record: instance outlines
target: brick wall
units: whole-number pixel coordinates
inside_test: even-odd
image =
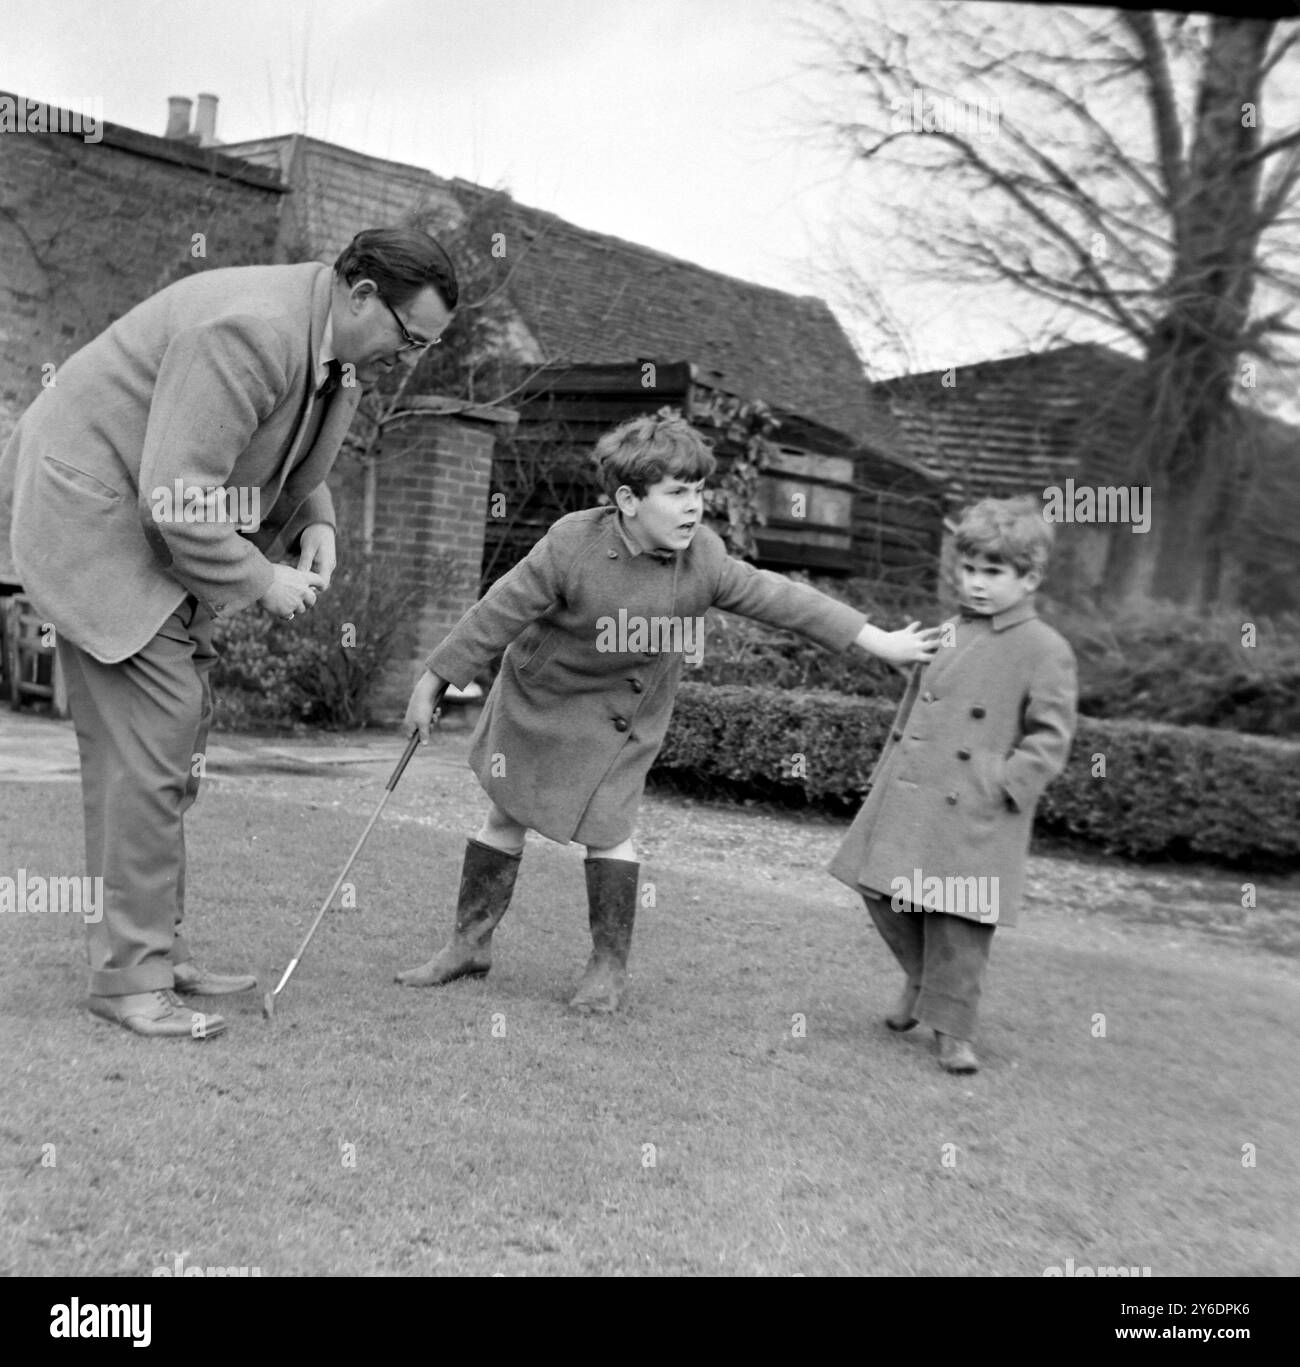
[[[0,444],[6,439],[24,408],[39,394],[43,365],[62,361],[133,306],[172,281],[200,269],[272,262],[283,189],[274,173],[201,149],[104,123],[102,141],[90,143],[75,133],[0,132]],[[194,234],[203,234],[202,255],[195,255]]]
[[[514,412],[492,408],[474,408],[448,415],[449,400],[423,396],[405,401],[414,414],[392,425],[385,433],[375,466],[372,546],[398,583],[423,590],[417,607],[398,639],[398,649],[376,697],[375,715],[378,720],[399,719],[427,654],[477,599],[496,431],[515,422]],[[341,529],[359,536],[364,526],[366,475],[362,463],[341,458],[330,478]]]

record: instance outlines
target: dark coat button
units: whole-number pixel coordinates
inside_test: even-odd
[[[614,718],[614,725],[617,730],[624,733],[628,728],[628,721],[622,717]]]
[[[971,757],[972,752],[967,748],[962,748],[957,751],[957,758],[964,761],[969,760]]]
[[[980,719],[986,716],[986,708],[980,705],[977,705],[971,708],[971,716],[977,719]]]
[[[631,679],[631,684],[632,692],[640,694],[643,690],[643,683],[638,679]]]
[[[893,740],[897,741],[903,739],[903,732],[900,730],[895,730],[892,734]]]
[[[958,795],[955,793],[949,793],[946,798],[947,803],[950,805],[956,805],[958,801]]]
[[[612,559],[618,558],[618,554],[616,550],[610,549],[608,552],[608,557]]]

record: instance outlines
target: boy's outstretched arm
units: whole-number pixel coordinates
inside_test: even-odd
[[[920,631],[917,621],[900,631],[886,632],[866,621],[865,615],[808,586],[800,584],[722,553],[719,557],[717,586],[711,605],[778,628],[794,630],[830,650],[841,651],[853,644],[899,667],[928,662],[936,652],[942,632],[940,627]]]
[[[904,668],[919,663],[928,663],[937,651],[942,633],[942,627],[922,629],[919,621],[913,621],[905,628],[890,632],[885,632],[869,623],[863,626],[854,642],[860,648],[899,668]]]
[[[526,627],[554,607],[564,591],[564,556],[558,552],[550,533],[534,546],[528,556],[500,579],[462,618],[426,659],[426,667],[412,693],[404,721],[407,734],[418,727],[422,741],[427,743],[429,724],[443,689],[449,684],[463,689]]]

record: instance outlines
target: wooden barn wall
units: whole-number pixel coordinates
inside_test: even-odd
[[[862,449],[827,429],[796,421],[775,433],[777,444],[788,448],[776,462],[768,488],[770,503],[797,486],[807,490],[813,519],[776,514],[762,540],[764,553],[756,563],[768,568],[869,578],[902,589],[935,588],[942,535],[942,489],[926,477]],[[591,449],[603,433],[629,418],[668,407],[686,409],[690,392],[689,367],[660,365],[654,389],[641,388],[639,367],[590,367],[518,405],[521,420],[512,444],[500,443],[494,464],[483,560],[483,590],[522,559],[560,515],[598,503],[599,492],[590,463]],[[718,427],[699,420],[694,424],[714,445],[722,474],[737,454]],[[840,494],[847,509],[836,509]]]

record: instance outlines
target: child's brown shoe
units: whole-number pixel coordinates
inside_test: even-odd
[[[979,1071],[979,1062],[970,1042],[936,1031],[936,1037],[938,1044],[940,1065],[948,1072],[956,1074],[971,1074]]]

